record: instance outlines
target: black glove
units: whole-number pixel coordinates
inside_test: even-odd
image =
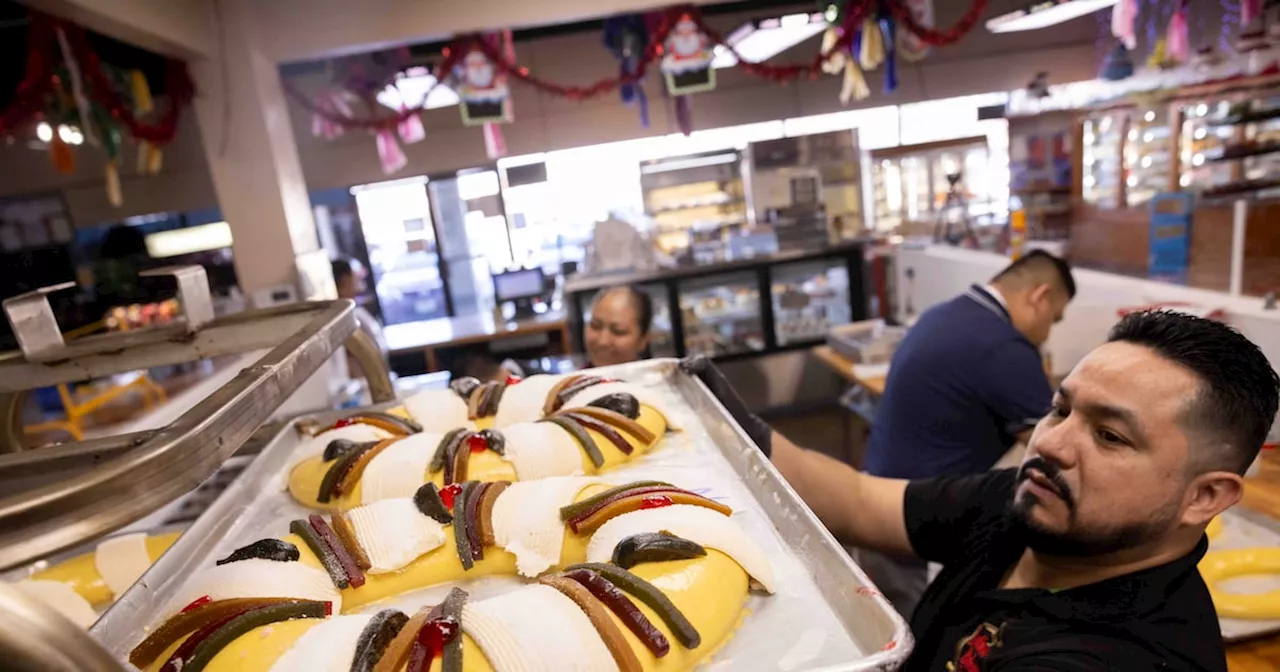
[[[747,406],[710,358],[703,355],[696,355],[680,360],[679,366],[683,371],[700,379],[727,410],[730,415],[756,444],[767,458],[771,456],[771,439],[773,431],[763,419],[748,410]]]

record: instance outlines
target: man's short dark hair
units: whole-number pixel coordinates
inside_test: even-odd
[[[1052,273],[1058,278],[1069,299],[1073,299],[1076,293],[1076,285],[1068,262],[1043,250],[1035,249],[1026,253],[1006,267],[992,279],[992,283],[1020,281],[1024,279],[1041,278]]]
[[[351,263],[345,259],[336,259],[331,262],[332,273],[335,283],[340,283],[347,277],[353,275],[353,269]]]
[[[1195,458],[1202,470],[1225,470],[1243,474],[1257,455],[1275,418],[1280,394],[1280,379],[1261,350],[1238,331],[1220,322],[1168,310],[1154,310],[1130,313],[1112,328],[1108,342],[1126,342],[1147,347],[1166,359],[1190,369],[1201,380],[1201,387],[1185,419],[1188,428],[1205,434],[1213,445],[1225,446],[1224,450]]]

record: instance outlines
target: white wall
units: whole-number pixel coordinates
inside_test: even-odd
[[[1275,368],[1280,369],[1280,311],[1262,311],[1262,299],[1255,297],[1232,297],[1224,293],[1195,289],[1084,269],[1073,269],[1078,293],[1065,312],[1063,321],[1054,328],[1046,348],[1052,354],[1054,373],[1065,374],[1091,350],[1104,342],[1108,331],[1118,318],[1117,309],[1159,302],[1186,302],[1226,310],[1228,321],[1261,348]],[[917,315],[929,307],[953,297],[971,284],[986,282],[1010,262],[1007,257],[990,253],[940,246],[932,246],[924,250],[899,248],[895,252],[896,296],[900,320],[909,296]],[[914,269],[915,281],[907,283],[906,269]]]

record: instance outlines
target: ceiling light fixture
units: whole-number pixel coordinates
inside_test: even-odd
[[[784,16],[751,21],[734,30],[724,39],[742,58],[751,63],[763,62],[823,32],[828,24],[822,12],[789,14]],[[714,50],[713,68],[718,69],[732,67],[738,63],[732,52],[718,44]]]
[[[986,26],[989,31],[995,33],[1005,33],[1040,29],[1087,15],[1116,4],[1119,0],[1045,0],[1028,5],[1021,9],[1001,15],[987,21]]]

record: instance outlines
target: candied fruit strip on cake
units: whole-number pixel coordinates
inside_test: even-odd
[[[692,624],[668,597],[652,584],[627,570],[613,565],[602,563],[583,563],[566,567],[566,572],[582,569],[593,570],[625,592],[633,596],[655,611],[668,627],[679,642],[687,649],[696,649],[701,643],[701,636]]]
[[[582,584],[561,576],[548,575],[540,578],[539,582],[555,589],[570,599],[585,613],[605,644],[621,672],[642,672],[642,667],[639,660],[627,641],[623,633],[610,617],[607,607],[599,600]]]

